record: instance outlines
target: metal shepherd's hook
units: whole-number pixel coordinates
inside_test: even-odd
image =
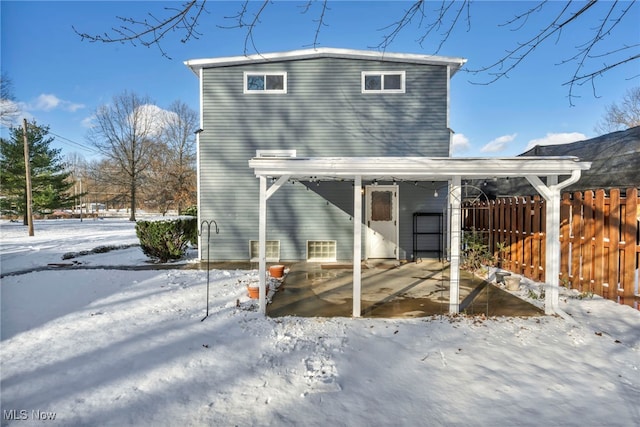
[[[210,266],[210,242],[211,224],[214,224],[216,234],[219,234],[219,230],[217,224],[215,220],[203,220],[201,224],[199,232],[199,236],[203,236],[203,229],[206,224],[207,228],[207,282],[206,305],[206,315],[200,320],[203,321],[208,317],[209,313],[209,294],[210,282],[209,278]]]

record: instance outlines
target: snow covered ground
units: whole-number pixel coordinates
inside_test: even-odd
[[[119,426],[207,426],[214,425],[327,426],[515,426],[640,426],[640,311],[599,298],[583,299],[564,291],[560,304],[575,322],[556,317],[528,318],[439,317],[399,320],[335,318],[266,318],[258,314],[246,294],[245,284],[257,277],[256,271],[211,271],[210,315],[205,321],[206,272],[180,269],[133,271],[108,268],[114,266],[149,264],[139,248],[131,247],[98,254],[89,252],[97,246],[125,246],[137,243],[133,224],[125,220],[36,221],[34,237],[28,237],[24,226],[7,222],[0,223],[1,286],[1,387],[2,425]],[[97,269],[52,268],[27,272],[51,263],[74,262]],[[90,253],[63,261],[64,253]]]

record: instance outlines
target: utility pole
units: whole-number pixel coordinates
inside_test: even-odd
[[[33,216],[32,211],[32,190],[31,185],[30,162],[29,149],[27,131],[27,121],[25,117],[23,120],[23,131],[24,151],[25,165],[26,187],[26,210],[28,230],[29,236],[34,236]]]
[[[80,222],[84,221],[83,220],[83,215],[82,196],[82,179],[81,176],[79,181],[80,183],[79,206],[80,204]]]

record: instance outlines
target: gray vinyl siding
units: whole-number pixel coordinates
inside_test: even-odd
[[[296,149],[298,156],[449,156],[449,134],[447,127],[447,68],[440,66],[329,58],[212,68],[203,70],[203,131],[199,136],[201,206],[200,219],[216,219],[221,233],[212,237],[211,258],[222,260],[249,259],[249,240],[258,240],[258,214],[259,182],[247,165],[258,149]],[[322,183],[307,188],[302,183],[286,184],[268,201],[268,240],[281,240],[281,260],[306,259],[306,240],[337,240],[339,259],[351,259],[353,224],[353,188],[350,183]],[[401,257],[409,258],[412,246],[412,212],[417,209],[442,209],[438,201],[426,202],[426,194],[416,194],[414,189],[406,191],[406,197],[401,188],[401,214],[400,223]],[[361,71],[406,71],[406,94],[361,94]],[[243,76],[246,71],[287,72],[287,94],[243,94]]]

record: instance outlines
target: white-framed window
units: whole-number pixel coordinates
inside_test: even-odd
[[[362,93],[405,93],[406,71],[363,71],[361,84],[362,86]]]
[[[279,262],[280,258],[280,240],[266,240],[266,262]],[[255,240],[251,240],[249,243],[250,257],[250,262],[259,262],[259,241]]]
[[[313,261],[333,262],[337,260],[337,244],[335,240],[317,240],[313,241],[307,241],[307,261]]]
[[[244,72],[244,94],[257,94],[274,93],[287,94],[287,72],[270,72],[266,73],[262,72]]]

